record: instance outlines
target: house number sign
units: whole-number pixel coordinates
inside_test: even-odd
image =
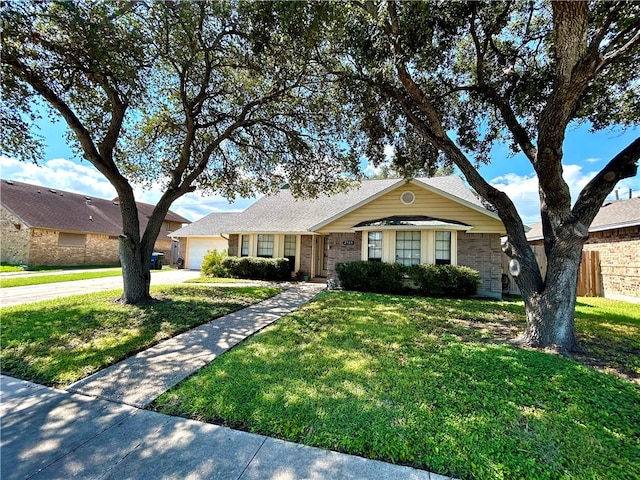
[[[355,241],[353,240],[345,240],[344,242],[343,240],[343,245],[354,245],[355,243]]]

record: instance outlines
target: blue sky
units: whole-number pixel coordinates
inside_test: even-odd
[[[6,157],[0,157],[1,178],[25,182],[102,198],[111,198],[115,196],[115,191],[108,181],[87,161],[74,156],[65,141],[65,125],[61,122],[51,123],[45,116],[39,125],[46,142],[45,156],[38,166]],[[586,125],[568,129],[564,149],[564,175],[575,199],[581,189],[617,153],[640,135],[640,127],[624,131],[617,129],[591,133]],[[497,145],[492,152],[492,163],[480,167],[480,173],[491,183],[507,193],[514,202],[526,225],[539,221],[539,206],[537,190],[537,179],[529,162],[522,154],[510,156],[506,145]],[[202,196],[196,192],[176,200],[171,209],[189,219],[194,221],[211,212],[236,211],[244,210],[256,199],[240,199],[231,204],[219,196]],[[628,190],[632,189],[634,198],[640,196],[640,176],[618,182],[617,188],[620,198],[628,198]],[[155,204],[161,195],[160,191],[136,188],[136,197],[138,201]],[[374,171],[363,163],[363,170]]]

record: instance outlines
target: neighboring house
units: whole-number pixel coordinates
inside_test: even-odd
[[[640,301],[640,197],[630,199],[607,202],[600,209],[589,229],[589,237],[584,246],[585,251],[599,251],[601,281],[605,297],[636,302]],[[543,245],[542,223],[538,223],[532,226],[531,230],[526,234],[531,245]]]
[[[184,261],[185,268],[199,270],[201,266],[203,259],[207,252],[214,250],[220,251],[224,250],[228,250],[228,238],[224,234],[233,223],[235,216],[240,215],[237,213],[212,213],[170,234],[171,237],[179,240],[179,255]]]
[[[292,271],[301,271],[310,276],[335,279],[335,265],[340,262],[364,260],[409,264],[426,263],[465,265],[479,271],[482,279],[479,295],[501,297],[501,251],[500,236],[505,234],[504,226],[496,214],[486,209],[458,176],[415,179],[410,181],[395,179],[364,180],[360,187],[344,193],[307,200],[296,200],[288,189],[283,189],[274,195],[263,197],[245,211],[226,218],[215,215],[193,223],[187,228],[206,234],[228,237],[229,254],[239,256],[284,257],[290,259]],[[198,223],[211,221],[211,227],[200,230]],[[215,226],[216,221],[224,222],[224,226]],[[173,235],[181,236],[184,229]]]
[[[0,179],[0,228],[1,236],[0,257],[2,262],[32,266],[53,265],[106,265],[119,263],[118,238],[122,230],[120,209],[116,200],[106,200],[40,186]],[[177,259],[177,247],[167,235],[190,221],[169,210],[155,245],[155,251],[164,253],[167,263],[171,257],[173,248]],[[154,206],[143,203],[137,203],[142,231],[145,228]]]

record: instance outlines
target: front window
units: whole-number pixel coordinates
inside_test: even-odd
[[[264,234],[258,235],[257,246],[257,257],[273,258],[274,239],[274,235],[269,235]]]
[[[296,235],[284,235],[284,258],[287,258],[289,261],[290,269],[292,272],[295,270],[296,252]]]
[[[382,232],[378,231],[368,232],[368,261],[382,261]]]
[[[240,257],[245,257],[249,256],[249,235],[242,235],[241,238],[241,252]]]
[[[408,266],[420,264],[420,253],[421,247],[420,245],[421,231],[398,231],[396,234],[396,262]]]
[[[435,234],[435,263],[438,265],[446,265],[451,264],[451,232],[436,231]]]

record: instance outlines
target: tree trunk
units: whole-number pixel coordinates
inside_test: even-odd
[[[120,237],[119,250],[121,263],[124,289],[120,301],[126,304],[135,304],[146,303],[151,300],[150,291],[150,255],[144,255],[140,244],[123,235]]]
[[[565,243],[561,253],[558,246],[552,251],[547,263],[548,267],[543,291],[535,291],[523,285],[523,294],[527,319],[526,331],[519,341],[528,346],[539,348],[554,348],[564,352],[574,351],[577,345],[574,330],[574,313],[576,300],[577,280],[580,263],[583,242],[578,239],[574,239],[569,246]]]
[[[122,221],[122,233],[119,240],[119,252],[122,269],[124,291],[120,299],[123,304],[137,304],[146,303],[151,300],[150,291],[150,262],[156,235],[150,243],[143,236],[141,240],[137,205],[130,185],[123,182],[118,190],[119,196],[119,203]]]

